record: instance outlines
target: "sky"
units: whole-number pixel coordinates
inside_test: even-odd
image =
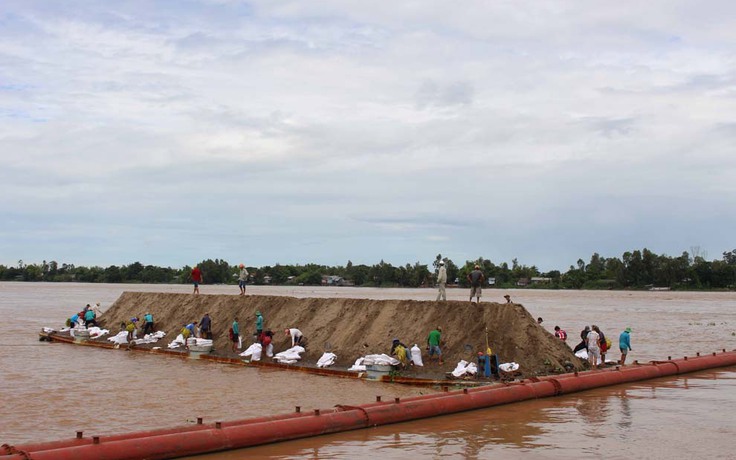
[[[562,271],[596,253],[609,258],[642,248],[671,256],[695,251],[712,261],[736,246],[736,1],[577,2],[573,1],[271,1],[207,0],[158,1],[2,0],[0,12],[0,264],[56,262],[104,266],[140,263],[177,267],[217,258],[253,266],[288,264],[430,263],[439,253],[459,264],[479,258]]]

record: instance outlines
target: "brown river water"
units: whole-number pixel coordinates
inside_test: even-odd
[[[250,368],[162,356],[38,342],[37,331],[43,326],[60,327],[65,319],[87,303],[100,301],[104,311],[124,291],[190,292],[190,286],[41,283],[0,283],[0,312],[6,321],[0,341],[0,443],[16,444],[71,438],[78,429],[88,435],[117,433],[185,425],[202,416],[208,422],[291,412],[299,405],[305,410],[372,402],[377,394],[387,398],[412,396],[436,390]],[[196,457],[200,459],[289,458],[329,459],[362,458],[402,459],[411,457],[488,459],[495,458],[736,458],[736,371],[734,367],[612,387],[423,420]],[[557,323],[570,334],[568,342],[574,346],[584,325],[595,323],[615,342],[625,326],[633,328],[631,360],[648,361],[736,348],[736,293],[708,293],[600,291],[485,290],[483,301],[501,301],[508,292],[516,303],[521,303],[551,331]],[[288,295],[298,297],[335,297],[434,300],[436,292],[430,289],[387,289],[248,286],[249,294]],[[237,294],[237,286],[202,286],[202,293]],[[449,299],[466,300],[467,289],[448,289]]]

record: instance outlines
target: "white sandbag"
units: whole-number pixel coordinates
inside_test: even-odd
[[[511,363],[507,363],[499,364],[498,368],[503,371],[506,372],[512,372],[517,370],[521,367],[518,363],[512,362]]]
[[[273,344],[271,343],[270,342],[266,348],[266,353],[267,357],[271,357],[271,359],[274,355],[273,348]]]
[[[468,366],[468,362],[464,360],[461,360],[457,365],[455,369],[452,371],[452,375],[457,378],[461,377],[461,376],[465,375],[467,366]]]
[[[322,368],[327,367],[333,365],[337,357],[334,353],[325,352],[320,358],[317,362],[317,367]]]
[[[128,342],[127,338],[128,334],[127,331],[121,331],[116,335],[107,339],[107,340],[112,342],[116,344],[127,344]]]
[[[102,329],[98,327],[92,327],[88,329],[90,336],[90,338],[98,338],[103,336],[109,333],[109,330],[105,329]]]
[[[306,350],[302,347],[297,345],[293,347],[282,352],[276,354],[273,359],[281,363],[292,364],[301,359],[300,354]]]
[[[42,328],[43,332],[47,333],[51,333],[56,332],[56,330],[52,328],[46,327],[44,327]]]
[[[416,343],[415,345],[410,349],[411,355],[411,359],[415,366],[423,366],[423,363],[421,354],[421,350]]]
[[[262,345],[258,343],[254,343],[247,348],[244,352],[240,353],[240,356],[246,357],[250,357],[252,361],[260,361],[262,354]]]
[[[575,356],[582,359],[586,361],[589,359],[588,351],[586,349],[582,349],[575,353]],[[600,355],[597,359],[597,365],[601,365],[601,360]],[[614,362],[614,364],[616,363],[618,362]]]
[[[168,346],[168,348],[172,349],[177,348],[184,345],[185,344],[185,340],[182,334],[179,334]]]
[[[213,346],[213,340],[209,339],[197,338],[194,339],[194,344],[198,346]]]
[[[241,349],[242,349],[243,344],[242,343],[242,337],[243,336],[239,335],[238,340],[238,347],[236,348]]]
[[[461,361],[456,368],[452,373],[456,377],[460,377],[464,375],[474,375],[478,373],[477,365],[473,362]]]
[[[396,365],[400,364],[400,361],[388,355],[384,354],[373,354],[371,355],[365,355],[363,363],[365,365]]]
[[[363,363],[365,358],[361,357],[355,361],[354,365],[349,368],[348,371],[366,371],[366,367]]]

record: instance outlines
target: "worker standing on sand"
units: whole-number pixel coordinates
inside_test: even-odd
[[[303,333],[299,329],[295,328],[285,328],[285,334],[291,336],[291,347],[298,345],[302,346],[303,340]]]
[[[200,322],[200,332],[203,338],[211,340],[212,339],[212,335],[211,326],[212,328],[211,318],[207,312],[203,317]]]
[[[446,292],[447,274],[444,261],[440,261],[439,264],[438,277],[437,275],[438,289],[439,289],[436,301],[446,301]]]
[[[143,334],[149,334],[154,332],[154,322],[153,315],[149,313],[151,312],[146,312],[146,313],[143,317],[144,321],[144,325]]]
[[[604,333],[600,329],[600,328],[596,326],[592,326],[593,330],[598,334],[599,338],[599,346],[601,358],[601,364],[605,366],[605,359],[606,353],[608,349],[607,340]]]
[[[513,303],[512,302],[510,295],[506,294],[505,296],[504,294],[504,297],[506,301],[507,304]]]
[[[238,322],[237,317],[235,317],[230,330],[231,332],[230,337],[232,344],[232,352],[237,354],[237,347],[239,343],[239,326]]]
[[[89,309],[84,312],[85,327],[89,329],[90,325],[97,327],[98,325],[96,321],[96,316],[93,310]]]
[[[473,271],[467,275],[467,279],[470,283],[471,286],[470,299],[471,304],[473,297],[476,297],[477,301],[476,303],[480,303],[480,300],[482,292],[482,286],[484,282],[485,278],[484,273],[480,270],[480,266],[476,264]]]
[[[577,353],[579,351],[584,349],[587,350],[587,336],[590,331],[590,327],[586,325],[584,329],[580,332],[581,342],[573,349],[573,353]]]
[[[567,333],[558,326],[554,326],[555,333],[555,337],[556,337],[564,342],[566,342],[567,337]]]
[[[441,343],[441,327],[437,327],[437,328],[429,333],[427,343],[427,348],[429,356],[429,362],[431,363],[433,355],[436,355],[438,360],[438,364],[443,365],[440,345]]]
[[[197,326],[197,321],[193,321],[193,322],[186,325],[185,328],[190,332],[190,336],[192,337],[196,337],[198,336],[197,331],[198,331]]]
[[[391,356],[395,356],[400,363],[402,368],[406,368],[409,362],[408,357],[408,348],[405,344],[401,343],[398,338],[393,338],[392,345],[390,353]]]
[[[200,294],[199,285],[202,281],[202,273],[200,269],[197,265],[195,265],[191,272],[191,277],[193,284],[194,288],[193,290],[193,294]]]
[[[126,327],[128,344],[126,349],[131,349],[134,345],[134,340],[136,335],[137,325],[137,319],[138,318],[134,317],[126,323]]]
[[[255,312],[256,318],[256,336],[255,334],[256,340],[260,343],[262,343],[263,324],[264,322],[263,317],[260,311],[259,310]]]
[[[619,346],[621,353],[620,365],[624,367],[628,351],[631,351],[630,340],[630,333],[632,330],[629,326],[619,335]]]
[[[242,262],[239,266],[240,270],[239,275],[238,282],[240,290],[240,295],[244,295],[246,292],[246,284],[249,274],[247,270]]]
[[[588,354],[588,359],[590,364],[592,368],[599,368],[597,363],[600,356],[601,351],[599,345],[600,336],[596,331],[598,328],[594,324],[591,331],[587,335],[586,339]]]

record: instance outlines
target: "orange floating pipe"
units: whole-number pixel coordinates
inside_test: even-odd
[[[54,443],[34,444],[14,447],[4,445],[7,455],[0,456],[0,460],[19,460],[27,458],[16,452],[25,451],[35,460],[104,460],[165,459],[247,447],[281,441],[426,418],[532,399],[572,393],[580,391],[709,369],[736,365],[736,351],[709,355],[601,370],[551,376],[499,386],[484,387],[367,404],[359,406],[338,406],[334,409],[295,413],[223,423],[215,427],[208,425],[160,430],[154,430],[100,438],[99,443],[89,442],[89,438],[66,441],[69,445]]]

